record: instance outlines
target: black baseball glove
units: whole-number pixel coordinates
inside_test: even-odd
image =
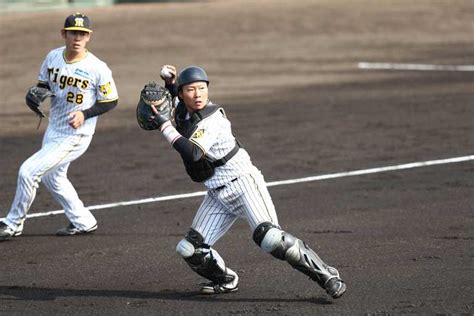
[[[140,99],[137,105],[136,112],[137,120],[140,127],[145,130],[155,130],[160,128],[163,123],[171,119],[173,110],[173,101],[171,95],[167,89],[154,82],[150,82],[144,86],[140,94]]]
[[[53,93],[48,89],[43,87],[33,86],[33,87],[29,88],[25,98],[27,106],[41,118],[44,118],[46,115],[41,111],[40,106],[43,101],[48,97],[53,96]]]

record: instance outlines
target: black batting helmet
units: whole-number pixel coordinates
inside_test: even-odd
[[[179,73],[177,81],[178,86],[178,90],[180,90],[184,85],[199,81],[203,81],[207,83],[209,86],[209,82],[208,77],[205,71],[201,68],[197,66],[190,66],[185,68]]]

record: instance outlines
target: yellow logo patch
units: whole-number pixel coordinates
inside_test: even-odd
[[[110,82],[107,83],[103,85],[99,85],[99,89],[102,95],[106,96],[110,94],[112,91],[112,87]]]
[[[195,139],[201,138],[204,134],[204,129],[199,129],[201,130],[197,130],[193,135],[192,138]]]

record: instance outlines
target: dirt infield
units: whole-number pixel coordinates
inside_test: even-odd
[[[176,152],[172,151],[159,134],[139,130],[134,113],[139,91],[147,81],[157,80],[161,64],[201,65],[209,72],[211,99],[225,107],[235,132],[268,182],[431,160],[474,155],[474,72],[364,70],[356,68],[359,61],[443,65],[474,65],[472,1],[391,0],[243,1],[229,1],[125,5],[81,10],[91,17],[95,31],[89,48],[112,68],[120,94],[119,107],[99,119],[98,130],[87,153],[71,165],[69,176],[86,206],[201,191],[205,188],[188,180]],[[39,314],[147,315],[272,314],[282,315],[345,314],[474,314],[474,161],[470,161],[270,187],[282,227],[312,245],[325,261],[337,267],[348,284],[348,293],[339,300],[331,300],[317,285],[287,265],[263,253],[253,242],[247,224],[240,220],[215,247],[241,278],[240,292],[221,296],[199,296],[197,284],[201,281],[175,253],[175,246],[185,233],[202,198],[198,197],[95,210],[100,229],[92,235],[60,239],[52,234],[67,222],[64,215],[30,218],[21,237],[0,243],[0,314],[16,315]],[[27,88],[35,83],[40,64],[49,50],[63,44],[59,31],[68,11],[0,14],[0,151],[0,218],[5,216],[13,199],[18,169],[22,162],[39,148],[46,123],[36,130],[37,120],[22,102]],[[41,186],[30,213],[46,212],[60,208]]]

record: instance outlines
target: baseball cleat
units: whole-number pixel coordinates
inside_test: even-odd
[[[335,299],[339,298],[345,293],[346,289],[346,285],[343,280],[340,280],[342,279],[335,277],[337,278],[332,278],[326,282],[325,286],[326,292],[330,295]]]
[[[86,230],[81,230],[77,228],[71,223],[67,226],[67,227],[59,229],[56,233],[56,236],[71,236],[81,234],[85,234],[90,233],[94,231],[98,228],[97,224],[96,224],[92,227]]]
[[[13,237],[20,236],[22,233],[23,225],[20,225],[16,230],[12,228],[3,222],[0,222],[0,240],[5,240],[11,237]]]
[[[226,271],[228,274],[230,281],[226,283],[220,283],[213,282],[202,284],[201,290],[201,294],[220,294],[236,292],[238,291],[238,284],[239,278],[237,274],[233,271],[227,267]]]

